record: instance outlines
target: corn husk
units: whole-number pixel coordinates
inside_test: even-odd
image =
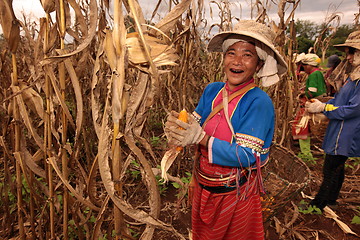
[[[177,157],[180,151],[179,151],[175,148],[171,148],[165,153],[161,161],[161,166],[160,164],[161,170],[161,177],[165,183],[166,181],[167,183],[168,179],[167,172]]]
[[[145,35],[146,44],[147,44],[150,50],[151,59],[152,59],[156,67],[167,65],[177,65],[176,61],[180,58],[176,53],[175,49],[170,45],[168,45],[161,40],[157,38],[147,35]],[[129,60],[133,66],[147,64],[147,60],[144,48],[142,46],[141,41],[137,33],[132,33],[127,36],[126,43],[125,41],[127,47],[129,56]]]
[[[15,53],[17,49],[18,45],[20,41],[20,32],[19,23],[16,17],[15,16],[12,6],[12,0],[4,0],[0,1],[0,21],[3,31],[4,36],[7,41],[9,48],[12,53]]]

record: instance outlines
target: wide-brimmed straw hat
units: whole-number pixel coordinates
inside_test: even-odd
[[[345,51],[346,46],[347,47],[351,47],[360,50],[360,31],[355,31],[351,33],[350,33],[348,37],[345,42],[346,43],[334,45],[334,47],[341,51]]]
[[[263,24],[257,22],[253,20],[240,20],[234,27],[233,31],[225,31],[215,35],[211,38],[208,44],[208,51],[213,52],[223,52],[222,47],[222,43],[228,38],[232,35],[241,35],[250,37],[255,39],[263,43],[271,49],[275,54],[275,58],[277,62],[278,66],[278,74],[284,74],[287,70],[287,65],[284,59],[276,49],[274,45],[275,34],[270,28]]]

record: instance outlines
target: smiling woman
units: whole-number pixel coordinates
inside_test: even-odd
[[[189,122],[185,123],[178,120],[178,113],[174,112],[170,114],[166,123],[166,131],[170,146],[184,146],[198,144],[198,153],[195,161],[193,182],[194,190],[192,202],[192,240],[199,240],[264,239],[264,232],[260,194],[263,190],[261,174],[261,168],[267,163],[274,130],[274,108],[270,97],[255,84],[254,75],[260,77],[262,86],[269,86],[279,81],[279,75],[285,73],[287,66],[281,55],[277,52],[273,43],[274,39],[272,30],[263,24],[250,20],[242,20],[235,26],[233,31],[224,32],[214,36],[210,41],[208,47],[209,51],[223,52],[224,56],[223,66],[225,77],[224,82],[215,82],[208,85],[200,99],[199,103],[192,115],[188,115]]]

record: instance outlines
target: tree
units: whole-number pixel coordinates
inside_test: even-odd
[[[334,54],[336,54],[340,56],[344,53],[338,50],[334,47],[333,46],[337,44],[341,44],[344,43],[350,33],[357,29],[356,28],[355,25],[348,24],[344,24],[339,27],[334,37],[331,41],[330,47],[328,48],[326,56],[330,56]]]

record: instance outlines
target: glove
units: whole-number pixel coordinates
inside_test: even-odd
[[[165,133],[169,141],[169,145],[173,145],[185,147],[185,146],[193,144],[198,144],[203,138],[206,134],[200,125],[191,114],[188,114],[188,124],[178,119],[179,113],[172,111],[168,117],[165,126]]]
[[[179,128],[178,124],[176,124],[176,117],[177,119],[179,115],[180,114],[174,111],[173,110],[167,118],[167,120],[165,124],[165,129],[164,131],[166,136],[168,140],[168,144],[171,146],[180,146],[180,142],[175,138],[173,137],[174,133],[175,130]]]
[[[323,103],[317,99],[311,99],[311,101],[307,101],[305,104],[305,109],[310,113],[316,113],[323,112],[325,108],[326,104],[324,103]]]

